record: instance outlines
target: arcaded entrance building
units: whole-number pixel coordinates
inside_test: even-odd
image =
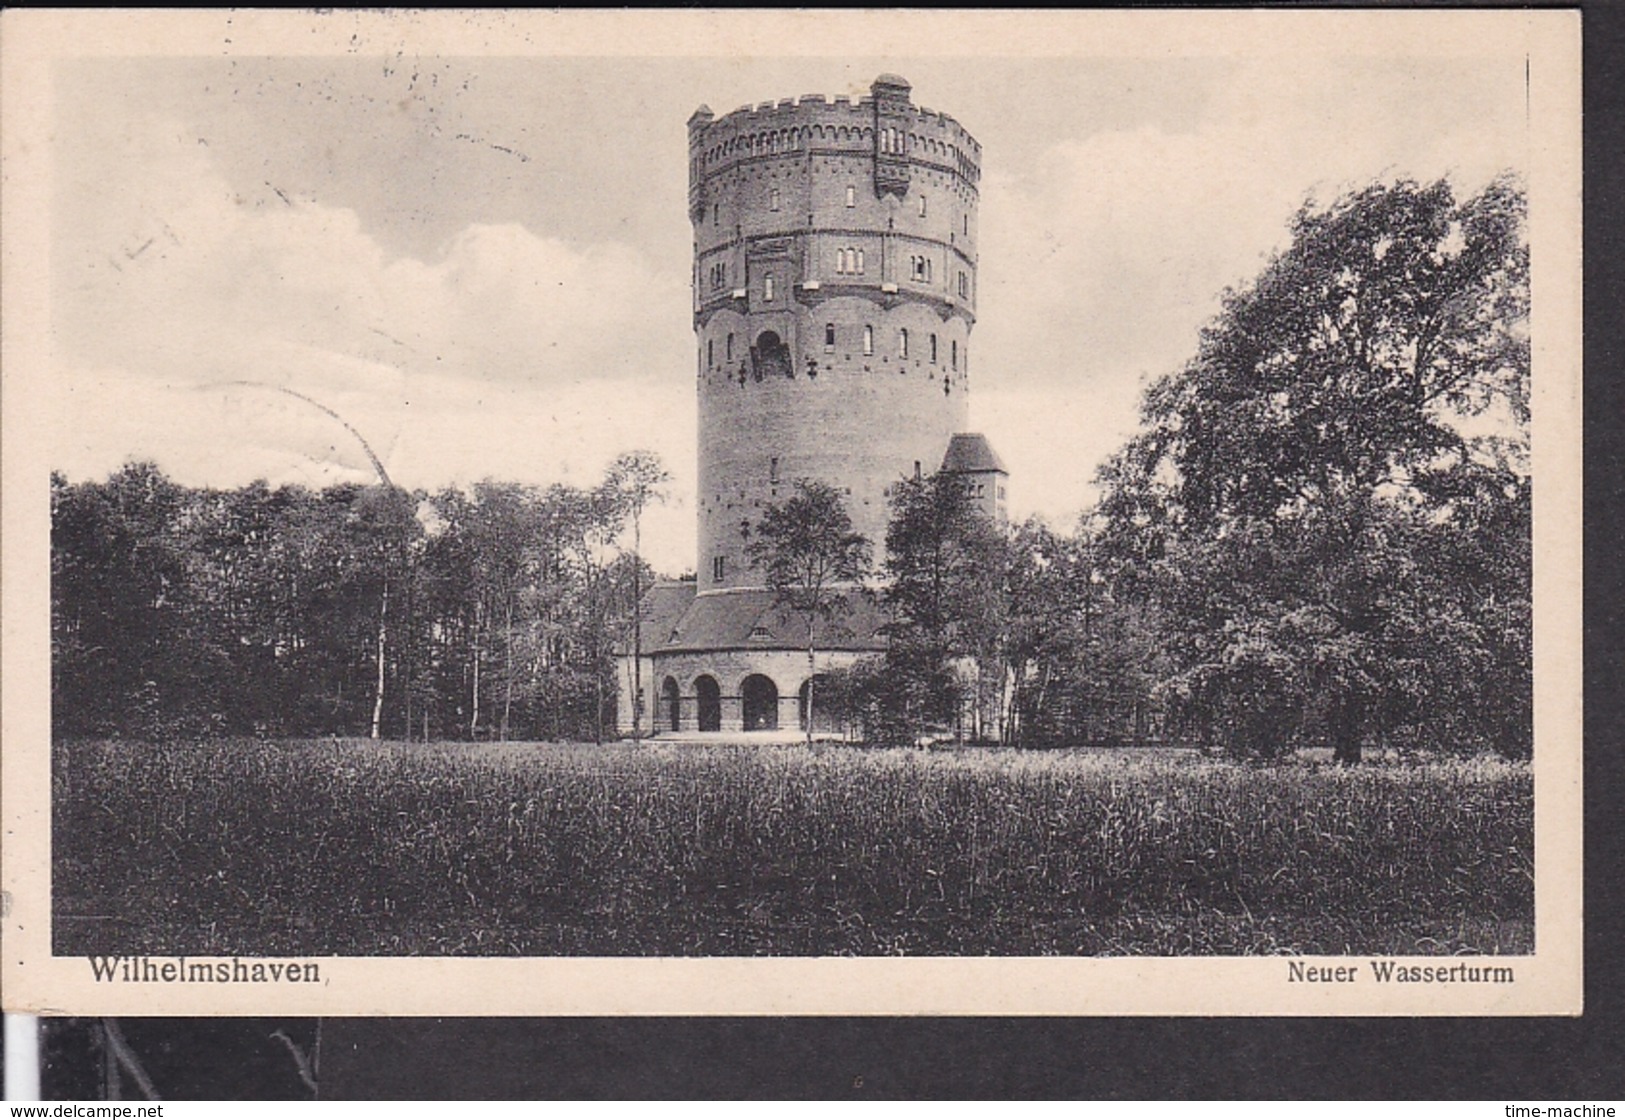
[[[621,730],[633,729],[634,671],[642,688],[640,729],[657,732],[789,730],[802,726],[808,668],[801,624],[780,613],[747,556],[753,525],[765,507],[789,496],[797,479],[818,479],[840,490],[855,528],[881,549],[888,521],[887,489],[899,480],[942,468],[962,472],[990,511],[1002,516],[1007,475],[983,437],[966,433],[977,284],[977,216],[980,146],[953,117],[914,105],[905,80],[882,74],[863,98],[808,96],[748,106],[718,118],[704,105],[689,120],[689,211],[694,235],[693,296],[699,429],[697,579],[654,586],[640,607],[643,656],[635,671],[629,647],[621,658]],[[820,673],[885,649],[884,616],[872,601],[856,594],[817,639]]]

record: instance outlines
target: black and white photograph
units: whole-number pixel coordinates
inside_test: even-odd
[[[1579,19],[1572,11],[1217,12],[11,13],[5,47],[4,877],[7,1010],[283,1013],[1574,1014],[1580,1012]]]

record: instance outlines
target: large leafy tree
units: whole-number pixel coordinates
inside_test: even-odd
[[[1005,604],[1002,651],[1010,684],[1002,730],[1005,742],[1023,746],[1077,742],[1139,741],[1146,735],[1150,696],[1156,675],[1167,663],[1144,606],[1117,594],[1108,550],[1104,547],[1099,526],[1085,517],[1071,534],[1060,533],[1035,520],[1020,526],[1010,540],[1004,592]]]
[[[1523,196],[1515,180],[1502,177],[1471,198],[1457,201],[1449,182],[1377,184],[1298,213],[1289,245],[1249,287],[1229,293],[1189,365],[1148,389],[1141,433],[1103,472],[1108,534],[1130,576],[1165,609],[1183,663],[1170,691],[1233,749],[1270,753],[1303,736],[1324,738],[1341,761],[1355,761],[1372,735],[1449,724],[1470,744],[1491,734],[1471,716],[1491,679],[1512,690],[1513,708],[1526,711],[1528,643],[1527,430],[1529,401],[1528,266]],[[1496,745],[1512,754],[1528,750],[1527,722],[1514,715],[1497,720]]]
[[[1005,624],[1005,588],[1008,551],[1004,533],[967,498],[961,477],[940,472],[896,483],[890,494],[891,516],[887,530],[884,601],[891,616],[885,703],[900,718],[896,736],[915,738],[929,725],[955,722],[964,689],[954,666],[963,659],[985,664],[997,656]]]
[[[779,608],[797,617],[802,625],[808,661],[807,703],[805,717],[807,743],[811,744],[814,725],[813,711],[818,625],[827,624],[848,605],[848,593],[860,586],[868,574],[872,555],[871,543],[854,529],[840,492],[828,484],[817,480],[798,479],[791,497],[767,507],[754,527],[747,551],[753,565],[760,571]]]

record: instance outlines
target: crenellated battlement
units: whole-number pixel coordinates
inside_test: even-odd
[[[706,177],[748,161],[811,153],[873,153],[880,149],[876,133],[878,116],[875,93],[857,98],[811,94],[743,106],[719,118],[703,105],[689,120],[690,187],[698,187]],[[875,88],[887,91],[881,107],[889,125],[902,133],[902,151],[888,151],[890,157],[950,171],[974,188],[980,179],[981,146],[961,124],[950,115],[909,103],[907,83],[884,76]]]

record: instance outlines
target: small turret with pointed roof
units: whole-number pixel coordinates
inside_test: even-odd
[[[1000,526],[1006,525],[1008,518],[1006,500],[1008,471],[986,437],[980,433],[959,433],[952,436],[941,467],[941,473],[960,476],[966,494],[974,505]]]

